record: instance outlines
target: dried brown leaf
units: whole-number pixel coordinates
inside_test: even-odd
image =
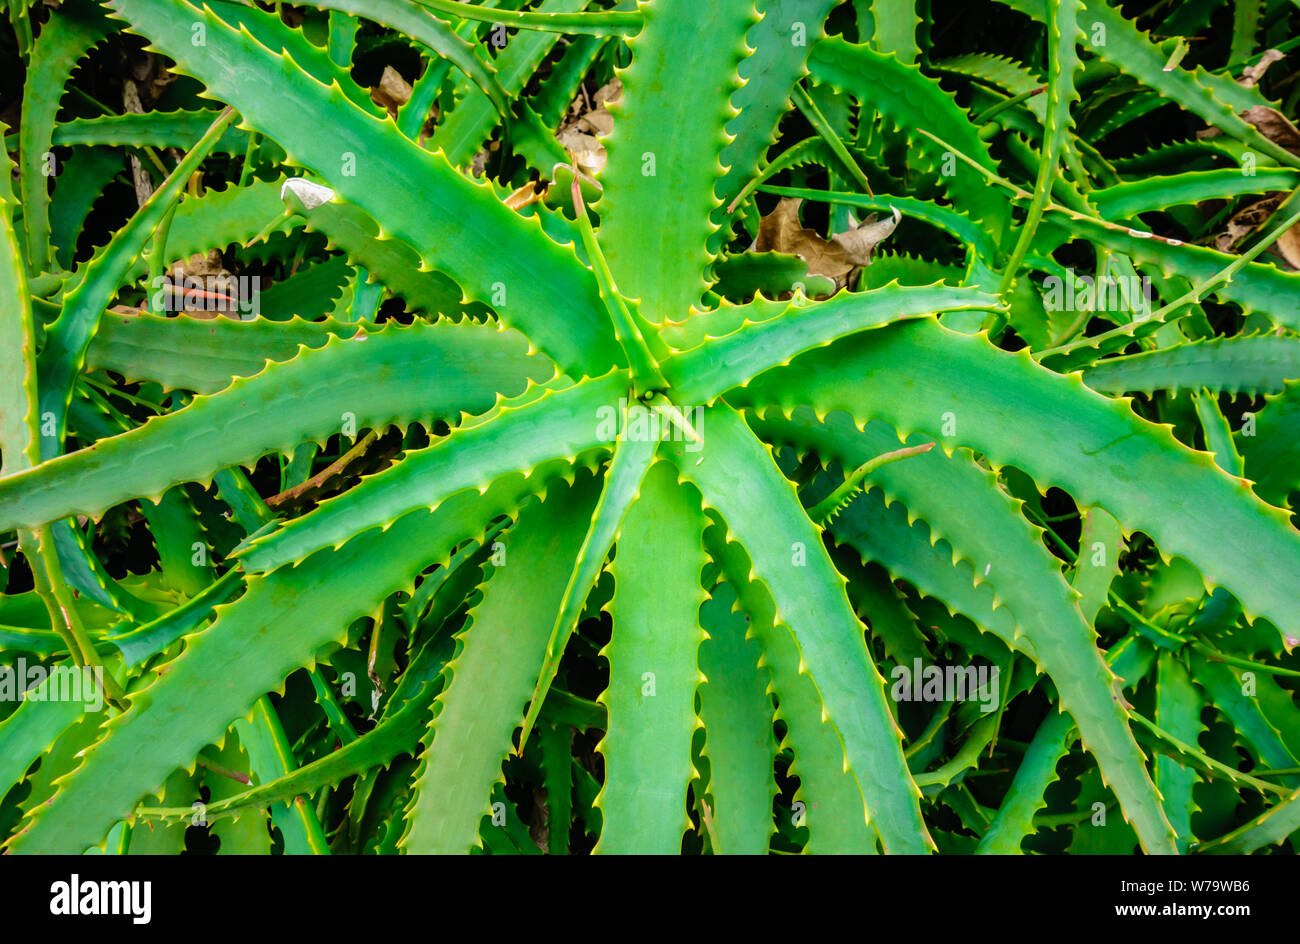
[[[1242,114],[1243,118],[1257,128],[1265,137],[1294,154],[1300,155],[1300,130],[1277,110],[1263,106],[1255,106]]]
[[[1241,113],[1240,117],[1253,126],[1266,138],[1300,157],[1300,130],[1283,115],[1275,109],[1264,106],[1255,106]],[[1197,132],[1197,138],[1202,139],[1214,138],[1222,133],[1219,128],[1213,127]]]
[[[1257,84],[1267,70],[1272,64],[1285,58],[1285,55],[1275,48],[1265,51],[1257,64],[1245,68],[1238,83],[1245,87],[1252,87]]]
[[[615,78],[597,90],[593,98],[594,103],[599,106],[613,104],[621,100],[623,92],[623,86],[620,79]]]
[[[1223,231],[1216,236],[1215,247],[1224,252],[1235,252],[1244,239],[1266,226],[1287,195],[1279,192],[1271,194],[1246,206],[1231,217],[1226,223]],[[1281,235],[1270,249],[1294,268],[1300,269],[1300,226],[1293,226]]]
[[[606,150],[595,135],[570,127],[557,133],[557,139],[560,144],[572,157],[582,171],[588,174],[598,174],[605,165],[607,159]]]
[[[814,230],[801,226],[798,215],[801,199],[783,198],[771,214],[761,219],[758,236],[751,251],[760,252],[773,251],[796,255],[807,264],[809,274],[831,278],[841,285],[846,284],[855,270],[869,264],[875,247],[892,233],[901,218],[897,211],[888,219],[879,222],[873,215],[857,227],[826,240]]]
[[[585,92],[575,97],[562,124],[556,135],[557,141],[572,157],[580,172],[589,175],[597,174],[604,168],[607,158],[605,149],[599,138],[611,133],[614,126],[614,119],[605,106],[618,101],[622,95],[622,82],[614,78],[590,97]]]
[[[843,246],[826,240],[813,230],[802,226],[797,213],[803,200],[794,198],[782,198],[772,213],[760,220],[759,232],[752,251],[759,252],[773,251],[796,255],[808,265],[809,274],[825,276],[839,281],[847,276],[854,266]]]
[[[1236,246],[1244,239],[1259,228],[1271,215],[1280,203],[1281,195],[1273,194],[1263,199],[1255,201],[1244,207],[1227,220],[1222,231],[1215,237],[1215,247],[1221,251],[1229,253],[1235,251]]]
[[[1300,269],[1300,226],[1292,226],[1279,237],[1274,247],[1283,258],[1295,269]]]
[[[869,265],[875,247],[891,235],[901,220],[901,215],[896,208],[892,216],[883,220],[877,220],[874,214],[854,229],[832,236],[831,241],[841,246],[851,262],[858,266]]]
[[[614,123],[612,115],[601,106],[585,114],[575,123],[575,127],[579,130],[598,136],[604,136],[612,132]]]

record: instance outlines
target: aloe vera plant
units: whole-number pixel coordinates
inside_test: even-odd
[[[1124,13],[1104,0],[1006,0],[942,39],[934,24],[974,16],[963,4],[817,0],[465,3],[448,0],[332,0],[296,7],[211,0],[67,0],[51,10],[11,0],[12,56],[26,67],[0,226],[0,532],[5,542],[0,638],[11,695],[0,703],[0,835],[10,853],[279,852],[929,853],[1290,851],[1300,824],[1300,609],[1297,290],[1295,93],[1261,66],[1267,49],[1293,46],[1295,8],[1257,2],[1230,35],[1175,56],[1176,40],[1207,28],[1215,4]]]

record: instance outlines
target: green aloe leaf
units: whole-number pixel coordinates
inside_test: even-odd
[[[1232,590],[1251,614],[1267,618],[1284,633],[1299,638],[1286,574],[1300,573],[1300,536],[1280,511],[1257,500],[1245,482],[1222,474],[1209,455],[1184,448],[1166,431],[1136,416],[1127,405],[1089,392],[1078,377],[1062,377],[1035,365],[1026,355],[993,352],[985,338],[959,335],[931,321],[917,320],[885,328],[846,343],[845,349],[811,353],[796,369],[772,372],[728,396],[736,403],[810,404],[821,414],[840,408],[856,417],[879,417],[906,431],[924,430],[947,448],[963,444],[987,454],[995,464],[1014,462],[1045,485],[1060,485],[1084,503],[1101,506],[1128,526],[1149,533],[1164,550],[1196,561],[1207,578]],[[1202,514],[1211,514],[1223,527],[1210,536],[1187,511],[1189,494]],[[852,379],[843,376],[844,365],[852,365]],[[1131,471],[1139,467],[1147,471],[1139,480]],[[960,389],[946,380],[961,375]],[[1031,410],[1018,410],[1017,403],[1033,404]]]
[[[687,825],[685,788],[697,775],[691,760],[691,737],[701,724],[696,711],[696,691],[703,678],[698,666],[698,653],[705,636],[698,613],[706,595],[699,582],[705,559],[703,536],[704,519],[694,487],[679,481],[678,471],[671,462],[659,462],[649,470],[619,534],[618,547],[611,566],[616,588],[609,607],[617,628],[603,652],[611,667],[609,686],[601,698],[608,716],[605,734],[597,747],[604,759],[607,781],[596,801],[603,823],[597,851],[614,854],[632,852],[676,853]],[[680,549],[673,557],[662,557],[655,549],[666,544]]]
[[[511,735],[520,722],[551,627],[549,615],[557,608],[565,589],[570,561],[576,557],[598,491],[589,474],[579,484],[555,483],[543,502],[527,506],[506,536],[507,563],[493,572],[457,640],[456,652],[446,669],[451,677],[435,703],[407,816],[408,828],[400,844],[409,853],[464,852],[479,844],[479,819],[491,815],[492,786],[503,779],[500,765],[512,748]],[[537,603],[528,622],[520,622],[516,605],[521,594]],[[506,648],[516,655],[505,673],[499,655]]]
[[[754,573],[766,584],[776,605],[776,619],[794,636],[803,663],[816,682],[828,719],[839,729],[848,768],[854,772],[865,798],[867,815],[887,852],[929,852],[929,838],[919,816],[919,793],[903,762],[899,733],[885,700],[884,683],[866,648],[861,627],[848,604],[841,578],[834,570],[814,526],[803,513],[792,489],[737,413],[723,406],[705,412],[703,463],[683,452],[682,472],[701,489],[707,507],[714,507],[754,557]]]

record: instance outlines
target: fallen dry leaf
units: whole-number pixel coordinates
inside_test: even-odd
[[[607,105],[616,103],[621,99],[623,92],[623,86],[620,79],[614,78],[598,90],[593,97],[593,100],[597,106]]]
[[[598,174],[607,162],[606,150],[595,135],[571,128],[557,132],[557,141],[572,156],[574,161],[582,171],[588,174]]]
[[[1254,87],[1272,64],[1285,58],[1285,55],[1276,49],[1269,49],[1262,55],[1261,59],[1257,64],[1245,68],[1241,77],[1237,82],[1244,87]]]
[[[1241,117],[1254,126],[1268,139],[1295,154],[1300,155],[1300,130],[1277,110],[1263,106],[1256,106],[1242,113]]]
[[[1215,237],[1215,246],[1222,251],[1231,252],[1247,236],[1255,232],[1267,222],[1286,195],[1281,193],[1274,193],[1245,207],[1228,220],[1223,231]],[[1300,157],[1300,130],[1278,110],[1264,106],[1255,106],[1241,113],[1240,117],[1258,129],[1260,133],[1274,143]],[[1279,237],[1271,249],[1293,267],[1300,268],[1300,233],[1294,225]],[[1283,57],[1275,50],[1268,50],[1257,65],[1245,70],[1242,84],[1253,84],[1268,66]],[[1219,128],[1208,128],[1197,133],[1198,139],[1213,138],[1222,133]]]
[[[1256,106],[1240,113],[1240,117],[1257,128],[1263,136],[1294,154],[1300,156],[1300,130],[1277,110],[1264,106]],[[1217,137],[1223,132],[1216,126],[1197,132],[1197,139],[1205,139]]]
[[[853,267],[843,246],[827,241],[814,230],[802,226],[797,213],[803,199],[782,198],[772,213],[761,219],[758,234],[751,251],[758,252],[774,251],[796,255],[806,263],[810,274],[827,276],[838,281],[846,277]]]
[[[589,112],[581,117],[576,124],[577,129],[597,136],[605,136],[612,132],[614,123],[612,115],[601,106]]]
[[[1215,246],[1219,251],[1229,253],[1234,252],[1238,244],[1262,225],[1272,214],[1281,201],[1282,195],[1275,193],[1249,204],[1229,218],[1224,225],[1224,230],[1215,236]]]
[[[896,208],[892,216],[883,220],[877,220],[875,213],[854,229],[832,236],[831,241],[841,246],[850,260],[857,266],[869,266],[874,248],[891,235],[901,220],[901,214]]]
[[[1291,226],[1277,240],[1274,247],[1292,267],[1300,270],[1300,226]]]
[[[802,199],[782,198],[771,214],[761,219],[758,236],[750,251],[757,252],[773,251],[796,255],[806,263],[810,275],[819,275],[834,279],[841,286],[847,284],[854,271],[869,264],[875,247],[893,232],[902,216],[896,210],[891,218],[879,222],[873,215],[854,229],[825,239],[814,230],[802,226],[797,215]]]
[[[1221,251],[1230,253],[1235,252],[1242,241],[1265,226],[1287,195],[1278,191],[1248,205],[1228,219],[1222,232],[1215,237],[1215,247]],[[1294,268],[1300,269],[1300,226],[1292,226],[1277,239],[1271,249]]]
[[[566,117],[556,135],[557,140],[572,156],[580,171],[590,175],[599,173],[606,164],[607,157],[605,149],[599,139],[612,132],[615,121],[605,106],[615,103],[621,98],[623,90],[621,80],[613,79],[589,98],[584,91],[574,99],[570,106]]]

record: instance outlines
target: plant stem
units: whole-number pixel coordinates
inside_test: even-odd
[[[1205,654],[1210,661],[1216,661],[1248,669],[1286,677],[1300,678],[1300,671],[1293,670],[1257,662],[1224,653],[1204,642],[1193,642],[1193,648]]]
[[[486,8],[477,5],[446,0],[413,0],[417,4],[439,13],[476,21],[542,31],[566,33],[588,33],[596,35],[633,35],[640,31],[644,20],[640,11],[607,11],[570,13],[522,12]]]
[[[51,620],[52,627],[67,647],[75,665],[79,668],[93,668],[96,681],[102,684],[107,700],[120,710],[125,710],[126,704],[124,693],[116,681],[100,662],[93,643],[86,633],[65,582],[55,546],[51,527],[47,525],[35,531],[23,530],[19,532],[19,539],[33,576],[36,591],[44,603]]]
[[[1038,352],[1039,360],[1049,356],[1066,354],[1083,347],[1095,347],[1114,339],[1133,336],[1140,327],[1176,322],[1191,311],[1191,307],[1177,315],[1172,314],[1180,308],[1198,303],[1204,295],[1217,286],[1231,282],[1232,278],[1239,270],[1252,261],[1276,241],[1284,232],[1300,221],[1300,212],[1298,210],[1247,251],[1217,273],[1191,288],[1182,296],[1157,310],[1144,320],[1136,320],[1099,334],[1081,338]]]
[[[864,172],[827,120],[811,97],[801,85],[795,84],[793,95],[794,103],[833,152],[850,175],[868,195],[874,195]]]
[[[987,123],[990,119],[1005,110],[1046,91],[1048,86],[1039,86],[999,102],[991,106],[972,119],[973,123],[978,125]]]
[[[849,500],[856,492],[867,475],[884,465],[927,452],[934,447],[935,443],[931,442],[896,450],[874,457],[863,464],[846,477],[845,481],[828,496],[808,511],[809,519],[823,525],[827,518]]]
[[[576,218],[585,251],[598,283],[599,291],[614,328],[616,336],[632,370],[635,393],[639,398],[656,391],[665,391],[669,385],[648,346],[637,322],[628,308],[614,281],[611,271],[597,241],[582,197],[578,173],[575,165],[571,189]]]
[[[166,259],[166,244],[172,220],[176,211],[175,203],[166,213],[154,234],[148,261],[148,282],[146,290],[146,296],[150,313],[160,317],[166,316],[166,305],[155,306],[155,295],[162,290],[162,284]]]

